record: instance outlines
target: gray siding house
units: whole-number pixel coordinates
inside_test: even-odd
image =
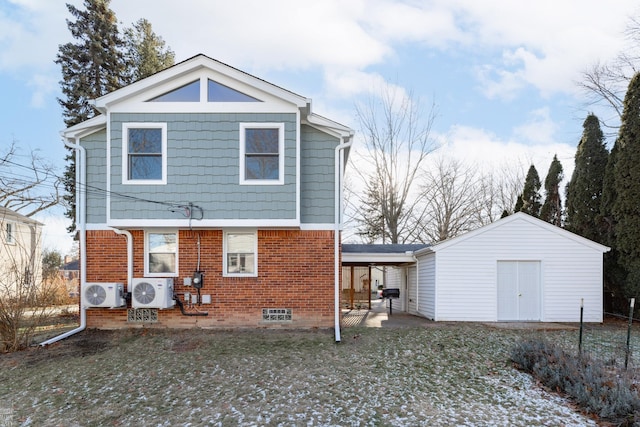
[[[135,319],[147,319],[147,324],[174,327],[336,327],[336,337],[339,341],[339,308],[341,197],[342,178],[353,134],[349,128],[312,112],[311,100],[201,54],[93,101],[99,115],[62,132],[66,144],[77,152],[77,225],[80,235],[83,326],[102,328],[139,327]],[[109,295],[106,302],[96,298],[102,288]],[[147,289],[157,294],[153,299],[140,292]]]

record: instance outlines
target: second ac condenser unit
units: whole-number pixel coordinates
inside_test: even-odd
[[[173,297],[173,293],[174,283],[172,278],[133,278],[131,294],[132,308],[157,308],[162,309],[174,307],[175,303]]]

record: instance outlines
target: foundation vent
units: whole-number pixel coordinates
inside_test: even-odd
[[[147,308],[135,309],[137,308],[128,309],[128,315],[127,322],[140,323],[156,323],[158,320],[158,309]]]
[[[262,308],[262,321],[265,322],[273,323],[292,322],[292,308]]]

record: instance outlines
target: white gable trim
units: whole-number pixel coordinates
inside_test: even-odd
[[[529,215],[522,212],[518,212],[460,236],[442,242],[416,252],[416,254],[420,254],[442,250],[462,242],[475,236],[492,230],[515,221],[524,221],[550,232],[558,234],[564,237],[603,253],[608,252],[610,248],[558,227]]]
[[[209,77],[221,83],[255,97],[256,90],[270,96],[300,108],[306,107],[310,103],[309,99],[305,98],[218,61],[200,54],[153,75],[96,99],[94,105],[99,111],[103,112],[115,105],[141,95],[148,99],[176,88],[191,81],[196,80],[198,76]],[[248,103],[254,105],[261,103]]]

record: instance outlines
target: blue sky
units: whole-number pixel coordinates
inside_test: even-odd
[[[509,0],[434,0],[430,1],[326,0],[313,2],[296,0],[184,0],[178,3],[167,0],[111,0],[111,5],[123,28],[144,16],[174,51],[179,62],[200,52],[314,100],[314,111],[357,129],[354,110],[356,101],[386,81],[421,98],[426,105],[436,102],[438,113],[432,135],[444,144],[442,151],[488,168],[514,163],[535,164],[543,179],[553,155],[558,154],[568,176],[572,170],[574,150],[582,132],[582,122],[590,110],[603,117],[612,115],[609,111],[589,105],[576,83],[583,71],[596,62],[607,62],[629,45],[623,34],[631,16],[640,12],[640,1],[623,0],[604,2],[600,0],[540,0],[527,3]],[[59,134],[64,125],[58,103],[60,71],[54,61],[58,46],[71,40],[65,20],[71,17],[62,0],[0,0],[0,151],[16,140],[25,154],[34,149],[63,170],[65,152]],[[46,246],[66,251],[70,244],[63,231],[67,224],[56,210],[38,217],[47,224]],[[82,7],[82,1],[72,0],[72,4]]]

